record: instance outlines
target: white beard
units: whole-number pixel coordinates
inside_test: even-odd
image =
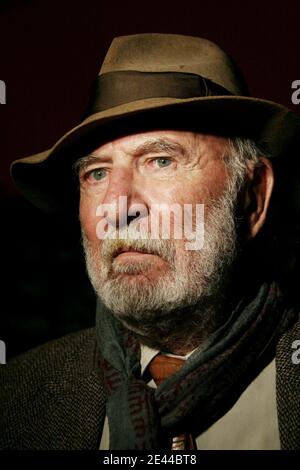
[[[186,314],[186,309],[190,307],[198,307],[200,319],[196,321],[203,326],[209,322],[208,315],[213,316],[213,305],[218,305],[225,285],[228,280],[232,266],[236,256],[237,237],[234,213],[236,195],[227,190],[217,201],[213,202],[205,219],[205,228],[204,245],[202,249],[197,251],[188,251],[183,248],[183,244],[173,239],[169,240],[103,239],[95,250],[82,230],[82,237],[89,277],[96,293],[107,308],[130,328],[142,335],[157,330],[160,322],[166,332],[174,327],[172,323],[172,312]],[[166,272],[154,279],[144,276],[143,273],[151,261],[150,256],[144,261],[129,260],[120,264],[114,261],[116,250],[121,247],[129,247],[148,250],[158,255],[167,262],[168,268]]]

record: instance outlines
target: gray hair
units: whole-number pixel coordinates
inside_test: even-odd
[[[248,168],[250,163],[257,167],[262,166],[260,158],[262,156],[270,157],[269,153],[257,144],[251,139],[236,137],[227,139],[228,146],[223,156],[225,162],[229,173],[229,188],[232,193],[237,193],[243,186]]]

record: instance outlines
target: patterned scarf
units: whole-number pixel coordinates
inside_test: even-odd
[[[284,299],[277,283],[263,283],[254,297],[241,300],[225,324],[209,337],[205,344],[195,350],[179,371],[167,379],[156,389],[151,388],[141,379],[140,352],[140,345],[134,334],[125,328],[103,305],[99,304],[96,321],[97,341],[96,359],[98,371],[103,379],[106,395],[106,408],[110,432],[110,449],[115,450],[138,449],[166,449],[166,438],[184,432],[191,432],[196,436],[203,432],[230,409],[245,389],[274,356],[277,342],[294,318],[294,311],[285,307]]]

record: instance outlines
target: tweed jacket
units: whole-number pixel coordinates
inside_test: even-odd
[[[95,329],[93,328],[69,335],[36,348],[12,360],[6,365],[0,365],[0,449],[51,449],[70,450],[99,449],[105,415],[105,397],[101,380],[94,367]],[[276,360],[276,388],[279,430],[282,449],[300,449],[300,366],[292,362],[292,342],[300,339],[300,320],[291,329],[284,334],[277,345]]]

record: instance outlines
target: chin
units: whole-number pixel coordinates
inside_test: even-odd
[[[108,282],[111,280],[116,280],[122,285],[127,285],[132,284],[136,288],[142,288],[143,285],[146,286],[152,285],[153,286],[159,282],[160,278],[157,273],[139,272],[128,272],[124,273],[114,273],[108,278]]]
[[[135,279],[137,282],[141,279],[153,280],[154,281],[169,273],[170,268],[166,262],[162,261],[158,263],[146,261],[147,262],[130,262],[125,263],[113,262],[110,272],[113,278],[121,276],[130,279]]]

